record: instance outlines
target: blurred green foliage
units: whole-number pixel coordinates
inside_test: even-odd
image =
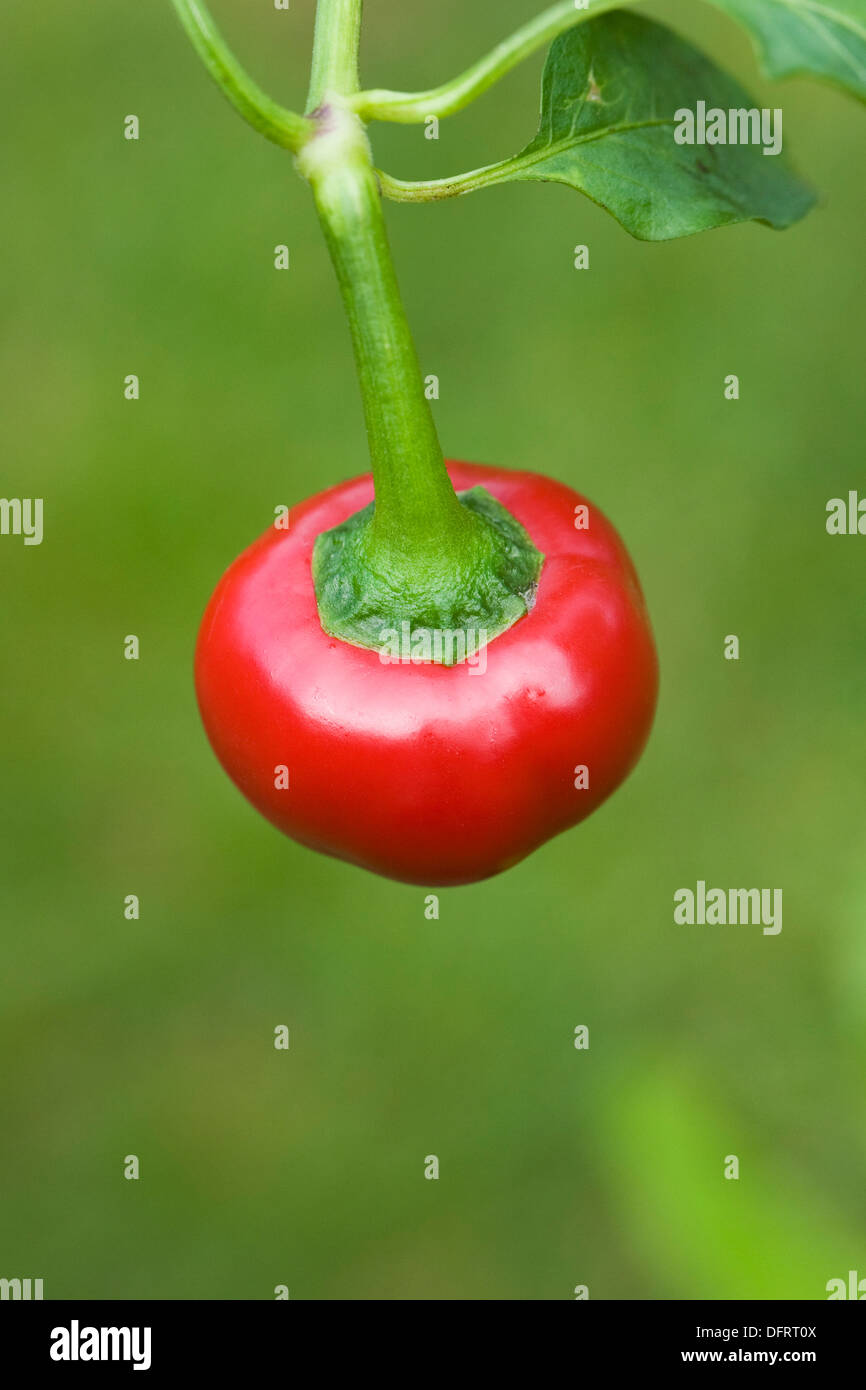
[[[568,1299],[579,1282],[596,1298],[818,1297],[852,1266],[866,1276],[864,837],[864,540],[825,535],[824,504],[862,483],[863,109],[807,81],[765,83],[743,34],[714,8],[660,3],[645,8],[714,52],[766,106],[784,105],[786,148],[822,194],[819,209],[786,234],[750,225],[666,245],[636,244],[594,205],[560,186],[504,187],[446,204],[388,209],[394,249],[424,368],[441,376],[438,424],[450,455],[550,472],[590,495],[617,524],[636,558],[656,625],[663,675],[657,727],[639,770],[601,813],[498,880],[442,894],[440,921],[425,921],[422,891],[383,881],[290,844],[256,815],[219,770],[198,723],[189,668],[199,615],[220,572],[285,503],[366,468],[362,424],[345,326],[309,196],[286,156],[244,127],[202,73],[168,5],[6,1],[0,79],[6,118],[2,363],[3,495],[45,497],[43,546],[0,540],[4,630],[0,707],[4,732],[0,1275],[44,1277],[46,1297],[268,1298],[284,1282],[294,1298]],[[364,83],[418,87],[446,79],[531,13],[530,0],[381,0],[366,7]],[[399,177],[437,177],[512,153],[535,131],[542,54],[427,142],[420,127],[374,129],[378,162]],[[287,105],[304,100],[314,5],[213,0],[215,16],[258,81]],[[784,888],[784,929],[674,927],[671,894],[696,882]],[[278,275],[271,259],[277,242],[291,245],[292,270]],[[141,661],[121,660],[125,634],[140,635]],[[140,374],[141,401],[123,401],[123,376]],[[741,637],[740,663],[721,659],[725,634]],[[141,895],[141,921],[123,920],[125,894]],[[121,138],[125,114],[140,115],[140,142]],[[571,268],[575,244],[591,246],[590,271]],[[426,1153],[441,1157],[440,1182],[422,1179]],[[141,1181],[122,1179],[125,1154],[140,1156]],[[740,375],[741,401],[724,401],[723,378]],[[740,1156],[740,1182],[721,1177],[727,1153]],[[291,1027],[291,1051],[272,1048],[278,1023]],[[590,1050],[571,1046],[579,1023],[590,1025]]]

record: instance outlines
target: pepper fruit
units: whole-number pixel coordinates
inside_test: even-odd
[[[457,491],[482,485],[521,522],[545,556],[533,609],[469,660],[453,665],[413,662],[401,647],[397,659],[329,636],[320,623],[310,571],[315,538],[365,507],[374,497],[369,475],[336,486],[291,510],[289,531],[272,526],[227,570],[209,603],[196,653],[196,685],[203,719],[214,750],[230,776],[258,810],[293,839],[395,879],[434,886],[465,884],[508,868],[557,833],[584,819],[618,786],[638,759],[652,723],[657,691],[657,663],[647,612],[634,569],[618,534],[598,509],[564,485],[536,474],[451,462],[447,470]]]
[[[391,259],[382,209],[382,191],[361,117],[355,108],[361,0],[318,0],[311,91],[303,118],[276,107],[246,78],[219,38],[201,0],[174,0],[188,32],[223,89],[253,124],[295,154],[296,169],[308,181],[342,294],[359,376],[373,474],[338,485],[292,509],[288,531],[274,525],[227,570],[207,608],[196,651],[196,685],[203,721],[217,755],[236,784],[264,815],[297,841],[394,878],[431,885],[460,885],[498,873],[592,811],[625,777],[645,744],[655,708],[658,669],[648,617],[634,569],[612,525],[577,493],[543,476],[461,463],[445,463]]]

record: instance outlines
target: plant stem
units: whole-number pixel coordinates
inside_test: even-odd
[[[456,78],[438,87],[414,93],[378,89],[358,92],[349,104],[365,121],[378,120],[402,123],[422,122],[430,116],[444,117],[461,110],[539,48],[568,29],[592,16],[621,5],[624,0],[586,0],[585,8],[577,8],[574,0],[561,1],[531,20]]]
[[[368,143],[359,118],[346,109],[346,101],[357,89],[357,61],[362,0],[319,0],[309,101],[317,114],[317,132],[298,157],[298,168],[310,183],[347,314],[360,382],[376,495],[372,543],[395,554],[432,542],[446,549],[448,535],[464,530],[464,517],[447,474],[430,406],[424,394],[420,366],[396,278],[385,227],[381,198]]]
[[[431,202],[459,196],[507,180],[509,173],[516,161],[507,160],[488,166],[454,176],[428,181],[410,181],[398,179],[378,169],[377,174],[382,194],[390,200],[400,202]]]
[[[173,0],[176,12],[193,46],[224,95],[251,126],[281,147],[297,152],[315,129],[310,121],[272,101],[249,76],[235,58],[219,32],[203,0]]]
[[[316,15],[311,79],[307,102],[307,112],[314,111],[323,104],[328,93],[349,97],[358,92],[358,54],[363,0],[318,0]]]
[[[521,153],[490,165],[449,177],[425,181],[406,181],[395,178],[380,170],[376,171],[382,193],[386,197],[397,202],[431,202],[459,196],[520,177],[539,163],[550,159],[559,149],[570,150],[579,145],[589,144],[617,133],[623,133],[663,126],[673,126],[674,120],[668,117],[621,123],[600,128],[579,137],[570,137],[559,142],[535,141]]]
[[[480,630],[489,641],[521,618],[532,604],[542,558],[519,523],[483,489],[457,497],[447,472],[388,245],[380,190],[362,121],[348,106],[357,88],[357,61],[361,0],[319,0],[310,102],[317,130],[296,157],[297,168],[310,184],[343,299],[356,358],[374,478],[375,502],[316,538],[311,566],[320,622],[327,633],[356,645],[379,648],[396,629]]]
[[[448,476],[387,242],[380,190],[362,120],[349,107],[358,90],[358,54],[362,0],[318,0],[307,118],[282,110],[255,86],[225,46],[201,0],[173,0],[191,40],[225,94],[255,128],[296,152],[296,167],[310,184],[347,313],[361,387],[374,480],[375,501],[316,538],[311,567],[320,620],[326,632],[357,645],[381,649],[384,636],[400,624],[451,631],[471,628],[490,640],[508,628],[531,608],[543,558],[522,526],[481,486],[466,491],[459,500]]]
[[[461,512],[446,472],[430,406],[424,394],[420,366],[396,279],[386,234],[380,193],[359,119],[337,105],[326,104],[320,109],[320,131],[299,156],[298,166],[312,185],[316,206],[337,276],[348,320],[358,369],[376,491],[375,529],[377,538],[399,550],[433,537],[441,545],[445,539],[441,527],[449,527]]]

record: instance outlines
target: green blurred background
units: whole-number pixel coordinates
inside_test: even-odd
[[[424,920],[424,894],[308,852],[278,835],[237,794],[209,751],[195,708],[190,663],[200,613],[220,573],[285,504],[366,468],[360,405],[336,290],[308,194],[285,155],[244,126],[208,81],[167,4],[6,0],[0,85],[6,110],[2,350],[3,495],[45,497],[45,543],[0,540],[3,617],[2,1131],[0,1135],[0,1277],[44,1277],[46,1297],[268,1299],[281,1283],[298,1299],[568,1299],[584,1283],[593,1299],[824,1297],[827,1279],[866,1269],[864,722],[864,539],[826,536],[825,502],[862,484],[863,109],[820,84],[764,82],[745,34],[712,7],[656,3],[645,8],[714,52],[766,106],[784,105],[786,147],[822,195],[818,210],[786,234],[750,225],[660,246],[636,243],[590,202],[561,186],[512,186],[429,207],[389,206],[388,223],[424,370],[441,376],[437,417],[448,454],[553,473],[598,501],[626,538],[644,583],[659,642],[663,688],[655,732],[637,773],[597,815],[498,880],[442,893],[439,922]],[[533,13],[532,0],[374,0],[366,6],[364,85],[427,86],[453,74]],[[420,127],[374,128],[378,162],[403,178],[443,175],[513,153],[535,132],[542,54],[427,142]],[[306,92],[314,3],[214,0],[213,11],[243,62],[276,98],[297,106]],[[674,927],[672,892],[702,878],[715,885],[783,887],[785,929]],[[571,268],[575,244],[590,244],[591,271]],[[141,401],[123,401],[123,377],[140,374]],[[121,659],[125,634],[140,636],[140,662]],[[740,662],[722,660],[726,633],[741,637]],[[290,245],[292,270],[273,270],[273,247]],[[123,898],[141,895],[141,921],[124,921]],[[723,378],[740,375],[741,401],[724,401]],[[128,113],[141,117],[140,142],[121,138]],[[274,1051],[273,1028],[291,1027],[291,1051]],[[739,1155],[741,1180],[723,1180],[723,1158]],[[590,1050],[573,1049],[575,1025],[590,1026]],[[128,1153],[140,1157],[140,1181],[122,1177]],[[422,1177],[428,1153],[441,1161],[439,1182]]]

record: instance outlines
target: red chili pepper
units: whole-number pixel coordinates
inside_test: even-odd
[[[637,577],[620,538],[598,509],[563,484],[536,474],[449,462],[448,470],[456,491],[483,485],[524,527],[545,557],[533,608],[472,658],[455,665],[383,662],[379,652],[327,635],[320,620],[311,572],[314,541],[374,500],[371,475],[338,485],[292,509],[288,532],[272,526],[227,569],[212,598],[202,625],[196,657],[196,684],[204,725],[221,764],[251,802],[280,829],[304,844],[400,880],[434,886],[471,883],[514,865],[544,841],[585,818],[620,784],[639,757],[651,726],[657,694],[657,663],[649,622]],[[576,507],[588,506],[587,529],[575,528]]]
[[[225,48],[202,4],[176,0],[185,27],[221,86],[253,124],[296,154],[295,167],[308,181],[339,285],[354,348],[373,474],[338,486],[296,507],[288,532],[275,525],[230,567],[211,600],[199,638],[195,676],[204,723],[216,753],[237,785],[270,820],[300,842],[397,879],[429,885],[465,884],[505,870],[553,835],[583,819],[620,784],[640,754],[652,721],[657,689],[656,657],[643,597],[626,551],[605,517],[568,488],[541,476],[457,463],[446,465],[390,253],[382,207],[382,185],[360,115],[354,109],[360,0],[329,0],[318,7],[308,114],[301,118],[266,101]]]

